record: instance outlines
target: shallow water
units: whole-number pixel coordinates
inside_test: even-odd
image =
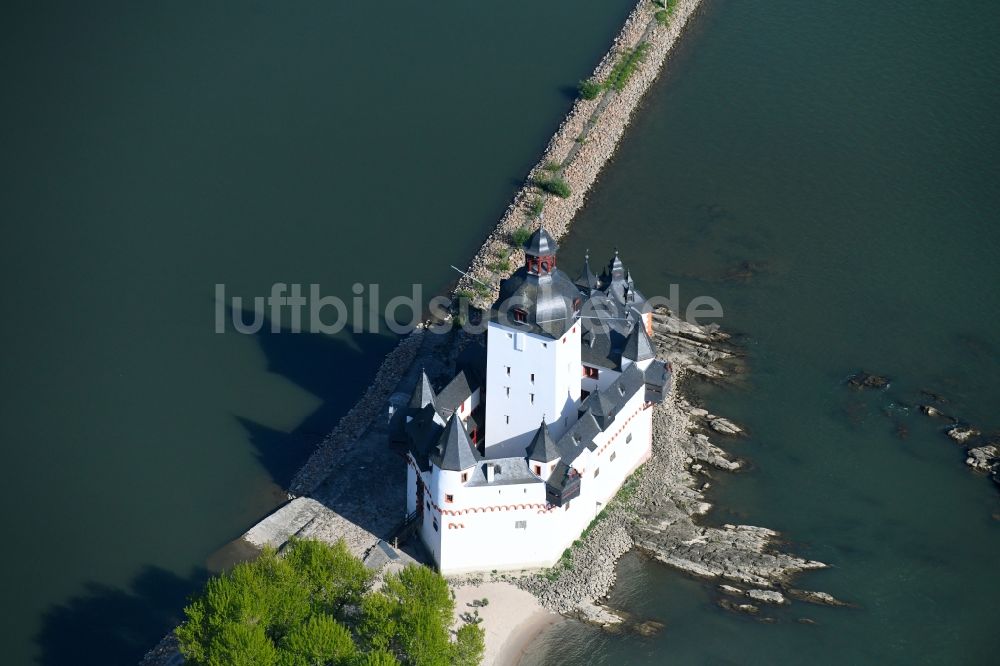
[[[733,389],[689,385],[708,408],[748,426],[750,437],[722,443],[752,466],[736,476],[714,473],[712,521],[760,524],[780,530],[794,552],[829,563],[832,568],[800,577],[801,587],[828,591],[859,606],[855,610],[807,606],[765,610],[771,624],[719,610],[712,587],[634,555],[624,560],[611,603],[667,624],[656,638],[608,635],[577,624],[561,625],[538,641],[525,664],[996,663],[995,613],[1000,583],[994,567],[1000,547],[1000,497],[991,482],[965,468],[963,450],[943,435],[945,423],[916,413],[925,388],[950,400],[940,408],[991,432],[998,431],[1000,351],[1000,233],[995,225],[1000,196],[996,170],[1000,139],[995,120],[1000,104],[1000,12],[994,3],[970,2],[939,5],[852,2],[708,2],[686,36],[666,76],[659,80],[560,252],[561,266],[574,268],[586,248],[603,260],[616,242],[640,289],[653,296],[678,283],[683,302],[700,295],[715,296],[724,306],[723,326],[741,336],[751,375]],[[861,367],[893,378],[886,392],[857,393],[844,386],[845,377]]]
[[[274,282],[321,284],[323,293],[350,297],[352,283],[379,283],[384,299],[421,282],[430,293],[454,278],[448,266],[465,262],[496,220],[572,101],[567,91],[597,63],[633,4],[632,0],[478,3],[450,0],[417,6],[368,3],[5,3],[0,13],[0,79],[5,87],[0,126],[0,193],[4,238],[0,245],[4,321],[0,362],[0,428],[6,476],[1,492],[7,541],[2,561],[0,624],[5,664],[132,663],[176,621],[184,599],[202,578],[207,557],[274,506],[294,469],[358,396],[393,342],[392,335],[214,334],[214,284],[225,283],[229,296],[266,296]]]

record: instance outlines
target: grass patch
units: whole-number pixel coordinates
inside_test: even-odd
[[[552,160],[548,160],[543,166],[543,170],[551,172],[555,172],[559,171],[562,167],[562,163]]]
[[[538,218],[543,212],[545,204],[545,200],[543,196],[534,197],[529,206],[529,217],[534,218]]]
[[[523,246],[528,241],[531,236],[531,231],[527,226],[522,226],[512,232],[510,241],[514,247],[519,248]]]
[[[611,72],[605,85],[618,91],[623,90],[639,65],[644,61],[648,53],[650,46],[648,42],[642,42],[634,48],[627,50],[615,65]]]
[[[502,258],[490,264],[489,267],[493,272],[505,272],[510,270],[511,265],[508,259]]]
[[[567,198],[571,195],[572,191],[570,187],[562,177],[555,176],[549,177],[535,177],[534,184],[547,192],[561,198]]]
[[[654,13],[654,18],[660,25],[665,26],[669,25],[671,19],[675,13],[678,0],[653,0],[653,4],[662,8]]]
[[[602,83],[591,78],[586,80],[580,81],[578,85],[578,90],[581,97],[586,100],[592,100],[597,98],[604,90],[604,86]]]

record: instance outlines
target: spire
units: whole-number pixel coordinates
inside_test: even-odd
[[[431,456],[431,462],[442,470],[451,471],[462,471],[472,467],[478,462],[479,456],[468,437],[461,419],[453,414],[440,437],[436,448]]]
[[[541,225],[529,238],[523,247],[524,250],[527,255],[539,257],[555,255],[558,250],[558,245],[554,239]]]
[[[549,432],[547,425],[543,419],[527,450],[527,456],[529,461],[548,463],[561,457],[556,445]]]
[[[627,339],[622,355],[623,358],[636,362],[646,361],[655,358],[655,353],[652,342],[644,326],[640,323],[634,325]]]
[[[524,245],[525,259],[525,266],[529,274],[541,277],[549,276],[556,267],[556,254],[558,250],[558,245],[552,237],[542,226],[532,235]]]
[[[616,247],[613,259],[611,260],[609,268],[610,268],[611,280],[614,281],[623,280],[625,273],[624,266],[619,256],[618,248]]]
[[[593,290],[598,288],[600,284],[599,278],[592,273],[589,263],[589,248],[585,255],[584,267],[581,273],[575,282],[576,285],[582,289],[589,290]]]
[[[430,404],[436,408],[435,401],[435,396],[426,372],[422,368],[421,373],[421,377],[418,381],[411,396],[408,406],[412,408],[421,409]]]

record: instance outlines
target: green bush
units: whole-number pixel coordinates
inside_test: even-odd
[[[578,90],[581,97],[586,100],[593,100],[600,96],[604,89],[604,86],[598,81],[591,79],[580,81],[578,85]]]
[[[483,655],[483,629],[475,624],[459,628],[455,642],[450,639],[454,605],[444,578],[426,567],[412,566],[386,576],[382,591],[372,591],[373,572],[349,553],[343,541],[333,546],[317,541],[292,539],[281,558],[274,549],[266,548],[257,560],[236,565],[231,571],[211,579],[203,591],[184,611],[186,619],[176,631],[185,660],[193,666],[289,666],[336,665],[397,666],[401,664],[477,664]]]
[[[634,48],[625,52],[613,68],[608,78],[607,85],[618,91],[623,89],[640,63],[644,61],[650,47],[649,42],[642,42]]]
[[[545,191],[561,198],[565,198],[569,197],[571,193],[571,188],[563,178],[555,176],[550,177],[537,177],[534,182],[539,187]]]
[[[511,243],[514,247],[519,248],[523,246],[529,239],[532,233],[530,229],[526,226],[522,226],[512,232],[511,237]]]
[[[543,166],[543,170],[553,172],[559,171],[562,167],[562,163],[552,160],[548,160]]]
[[[532,218],[538,218],[542,214],[545,204],[545,200],[543,196],[536,196],[531,201],[529,209],[529,216]]]

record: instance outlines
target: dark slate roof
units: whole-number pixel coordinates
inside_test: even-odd
[[[490,310],[490,319],[506,326],[558,339],[575,323],[577,313],[573,305],[582,302],[582,293],[561,270],[555,269],[549,275],[531,275],[523,265],[509,277],[501,282],[499,297]],[[516,322],[512,311],[516,308],[524,309],[527,315],[525,323]]]
[[[535,483],[543,483],[541,479],[529,470],[527,460],[522,456],[482,460],[471,473],[466,485],[471,486],[501,485]],[[492,483],[487,481],[486,470],[487,466],[494,466],[494,477]]]
[[[600,280],[591,270],[589,263],[589,252],[585,256],[584,267],[575,283],[577,287],[586,292],[600,288]]]
[[[561,455],[562,460],[572,463],[585,448],[594,449],[593,439],[601,432],[601,428],[589,410],[583,413],[577,421],[560,438],[556,445]]]
[[[637,323],[633,328],[626,341],[625,346],[622,352],[622,357],[636,362],[649,360],[655,358],[655,353],[652,342],[648,334],[644,325]]]
[[[558,245],[552,236],[544,229],[544,228],[540,228],[533,233],[523,247],[525,254],[533,256],[542,256],[555,255],[558,250]]]
[[[438,441],[437,447],[431,456],[431,462],[442,470],[453,471],[462,471],[473,467],[480,458],[468,437],[461,419],[453,415],[448,422]]]
[[[415,409],[421,409],[429,404],[434,406],[435,402],[435,396],[429,379],[426,373],[422,369],[420,378],[418,381],[411,396],[410,401],[408,406]]]
[[[621,409],[636,392],[645,386],[645,374],[637,365],[632,364],[611,384],[600,391],[592,393],[581,405],[581,411],[591,415],[602,429],[606,429],[617,415]]]
[[[527,450],[528,460],[548,463],[562,456],[550,434],[546,423],[543,421],[533,438]]]
[[[436,406],[443,415],[448,416],[455,412],[459,405],[471,396],[475,389],[464,370],[458,373],[436,396]]]
[[[419,409],[408,408],[402,417],[405,423],[403,427],[405,434],[409,441],[409,449],[422,470],[428,470],[429,459],[439,440],[446,423],[431,404]],[[408,417],[409,421],[405,421]]]
[[[649,365],[644,374],[644,378],[646,390],[644,399],[648,402],[660,403],[669,388],[670,382],[670,371],[668,365],[661,361],[657,360]]]
[[[573,468],[566,463],[561,461],[554,468],[546,484],[557,492],[561,491],[565,487],[567,483],[579,477]]]

